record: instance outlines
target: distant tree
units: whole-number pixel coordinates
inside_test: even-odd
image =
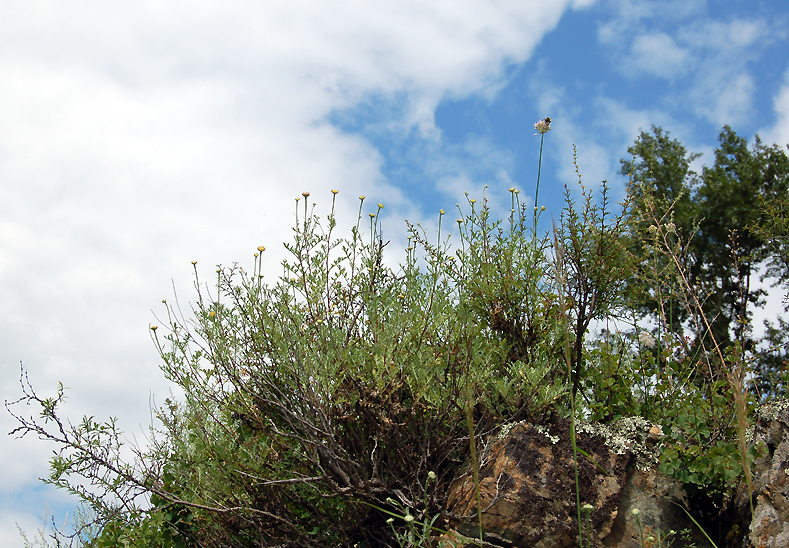
[[[787,280],[786,223],[778,207],[789,199],[789,157],[777,145],[765,146],[757,136],[752,147],[727,125],[720,133],[713,166],[704,168],[700,177],[690,169],[690,163],[700,155],[687,153],[685,148],[660,128],[652,127],[652,134],[643,132],[629,150],[633,159],[623,159],[621,172],[630,177],[630,192],[634,201],[634,210],[642,212],[649,208],[676,232],[692,286],[698,288],[711,333],[697,333],[695,348],[710,348],[711,340],[726,348],[737,342],[744,351],[752,348],[751,321],[753,308],[763,305],[764,289],[755,289],[752,277],[758,264],[771,265],[771,273]],[[672,294],[670,289],[639,282],[642,292],[641,310],[657,316],[658,293]],[[670,307],[664,311],[664,318],[674,319],[666,328],[680,330],[688,309],[674,299],[669,299]],[[668,265],[654,265],[647,249],[642,244],[633,250],[640,257],[642,274],[650,270],[664,272]],[[647,216],[635,214],[632,220],[633,230],[643,235],[651,226]],[[666,282],[671,277],[654,276]]]
[[[729,126],[725,126],[719,136],[720,147],[715,151],[714,167],[704,169],[700,186],[695,199],[702,216],[693,248],[697,259],[696,277],[708,293],[708,310],[713,319],[713,332],[720,341],[735,340],[745,347],[751,345],[749,330],[752,307],[760,305],[760,298],[766,294],[763,289],[753,289],[752,276],[756,265],[768,260],[770,251],[763,233],[757,229],[767,222],[764,205],[786,198],[789,190],[789,159],[776,147],[766,147],[757,137],[753,148],[749,149],[746,139],[738,136]]]
[[[642,313],[664,318],[666,329],[672,332],[680,332],[689,310],[676,296],[671,286],[671,277],[665,275],[671,267],[665,259],[651,254],[646,244],[649,240],[649,231],[652,224],[652,213],[664,223],[673,223],[678,238],[684,242],[690,241],[695,230],[698,214],[692,195],[693,188],[698,185],[698,176],[691,168],[691,163],[702,155],[688,152],[678,140],[670,138],[670,133],[652,125],[652,133],[642,132],[632,146],[628,148],[631,158],[621,160],[621,173],[629,177],[628,189],[633,213],[629,219],[634,236],[631,241],[632,250],[638,265],[630,284],[636,307]],[[690,257],[684,255],[682,259],[689,261]],[[654,210],[647,215],[648,207]]]

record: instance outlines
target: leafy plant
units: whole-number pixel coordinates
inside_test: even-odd
[[[752,148],[725,127],[715,165],[698,176],[689,169],[695,157],[657,127],[633,146],[633,160],[622,167],[632,178],[624,205],[613,205],[606,182],[596,192],[578,180],[581,195],[567,187],[564,208],[551,236],[536,232],[541,207],[527,208],[513,187],[509,218],[493,219],[486,197],[466,199],[450,241],[444,210],[439,213],[438,236],[408,223],[409,244],[396,268],[378,225],[382,203],[365,215],[365,197],[360,198],[357,220],[347,235],[338,236],[334,207],[323,219],[307,204],[308,192],[296,200],[296,221],[281,275],[271,281],[264,276],[265,248],[258,247],[252,267],[220,267],[206,284],[194,262],[196,295],[190,308],[164,300],[164,318],[150,330],[166,375],[184,394],[154,410],[158,423],[145,447],[125,447],[116,421],[87,417],[74,425],[59,414],[65,395],[62,385],[52,398],[37,395],[23,370],[21,399],[6,405],[18,422],[15,435],[32,434],[58,444],[47,481],[76,495],[91,513],[68,542],[91,546],[432,546],[448,523],[443,512],[451,482],[470,460],[475,483],[480,542],[483,534],[478,472],[480,442],[503,424],[524,419],[536,424],[567,416],[576,464],[575,418],[606,422],[637,414],[661,425],[665,434],[660,470],[684,482],[689,491],[722,499],[741,478],[750,488],[754,450],[746,447],[745,434],[755,398],[747,391],[750,378],[763,394],[783,394],[785,345],[777,327],[770,334],[771,350],[757,353],[749,326],[750,311],[759,299],[748,278],[762,260],[783,277],[785,224],[736,207],[719,219],[709,219],[710,209],[730,206],[740,193],[769,195],[777,208],[787,193],[789,164],[781,150],[758,143]],[[578,541],[584,543],[584,516],[577,491]],[[728,257],[704,247],[721,242],[728,229]],[[28,404],[40,414],[28,416],[16,410]],[[541,136],[551,127],[548,118],[536,126]]]

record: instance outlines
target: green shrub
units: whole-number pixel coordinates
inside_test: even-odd
[[[661,425],[666,436],[660,470],[683,481],[689,489],[720,496],[743,476],[749,485],[753,451],[745,452],[744,435],[751,405],[744,386],[751,366],[736,342],[721,351],[705,312],[704,297],[687,277],[687,241],[672,219],[674,203],[655,202],[649,189],[638,186],[636,205],[611,206],[605,182],[598,193],[587,189],[580,182],[580,204],[567,189],[566,205],[551,237],[535,233],[540,210],[528,211],[513,188],[510,217],[493,220],[486,199],[469,199],[447,237],[446,212],[440,211],[438,237],[430,237],[420,225],[408,225],[409,243],[397,268],[379,231],[378,210],[364,218],[362,197],[356,224],[345,237],[338,236],[334,207],[324,220],[297,199],[297,219],[281,275],[271,281],[264,277],[265,249],[259,247],[252,268],[220,267],[210,285],[202,281],[195,263],[196,299],[186,315],[179,302],[165,302],[166,320],[150,329],[166,376],[180,388],[184,397],[155,410],[159,425],[131,462],[122,459],[122,437],[113,419],[103,423],[89,417],[74,426],[57,414],[64,397],[62,386],[55,398],[39,398],[23,373],[23,396],[16,403],[32,404],[41,410],[39,419],[16,414],[18,435],[31,433],[58,443],[48,482],[76,494],[93,513],[84,530],[97,530],[87,546],[398,546],[405,538],[428,546],[446,523],[442,514],[449,485],[469,460],[478,471],[477,442],[506,423],[524,419],[538,424],[555,414],[604,421],[637,414]],[[387,523],[394,513],[414,518]],[[644,314],[652,315],[648,331],[644,329]]]

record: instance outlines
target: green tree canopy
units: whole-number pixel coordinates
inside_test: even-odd
[[[623,159],[621,172],[630,177],[629,190],[634,202],[633,230],[641,235],[637,242],[648,240],[645,236],[656,221],[672,225],[691,286],[697,288],[704,314],[711,325],[711,333],[697,332],[696,347],[710,349],[713,340],[726,348],[737,342],[744,349],[752,349],[751,320],[754,307],[762,306],[763,289],[754,287],[753,275],[759,264],[771,265],[770,273],[785,278],[787,272],[780,233],[784,224],[781,211],[776,209],[789,198],[789,158],[779,146],[765,146],[757,136],[752,147],[728,125],[721,130],[712,166],[704,167],[700,176],[693,172],[689,165],[701,155],[687,152],[684,146],[660,128],[654,126],[651,133],[643,132],[629,150],[633,159]],[[670,268],[667,264],[655,264],[647,246],[639,244],[633,250],[640,258],[642,275],[636,284],[641,291],[641,309],[660,318],[657,302],[668,294],[670,306],[662,310],[663,319],[671,330],[679,330],[688,317],[678,295],[671,288],[643,282],[645,273],[652,273],[651,280],[667,278],[656,274]]]

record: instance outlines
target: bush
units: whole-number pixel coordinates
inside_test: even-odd
[[[735,344],[725,356],[715,341],[699,295],[688,281],[681,256],[687,246],[671,220],[671,203],[658,214],[648,189],[641,188],[637,210],[612,208],[605,183],[597,195],[581,186],[580,205],[567,189],[566,206],[551,238],[536,233],[538,210],[527,212],[514,188],[510,217],[495,221],[485,199],[471,199],[452,227],[459,239],[451,246],[442,209],[435,241],[418,225],[408,225],[409,243],[400,266],[392,267],[374,212],[363,229],[362,198],[356,223],[347,236],[338,238],[334,206],[324,220],[297,199],[297,219],[282,274],[270,284],[263,274],[265,249],[260,247],[250,271],[237,265],[218,269],[210,289],[195,272],[196,300],[186,316],[177,302],[165,302],[166,320],[150,328],[166,377],[182,389],[182,401],[169,400],[155,412],[160,424],[132,462],[122,460],[120,434],[113,419],[103,423],[87,418],[75,426],[58,415],[63,389],[53,398],[39,398],[23,373],[23,396],[16,402],[39,406],[40,419],[15,414],[18,435],[33,433],[60,445],[48,482],[77,494],[93,515],[73,539],[81,543],[82,531],[99,531],[82,543],[91,546],[399,546],[405,540],[430,544],[445,525],[442,513],[450,483],[469,461],[478,470],[477,443],[509,421],[526,420],[539,424],[557,415],[608,421],[627,415],[641,415],[662,425],[668,442],[660,468],[698,491],[720,495],[743,475],[749,484],[752,457],[743,444],[750,400],[744,387],[749,365]],[[678,328],[672,311],[680,304],[687,325]],[[681,330],[692,331],[700,345],[689,345]],[[648,331],[642,326],[645,311],[656,316]],[[594,325],[604,328],[600,336],[589,338]]]

